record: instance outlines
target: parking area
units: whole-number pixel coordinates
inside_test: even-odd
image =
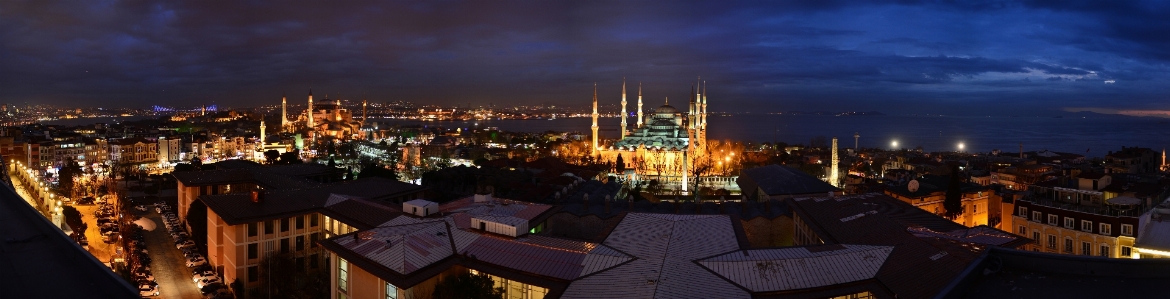
[[[151,271],[156,282],[160,298],[179,298],[183,299],[206,298],[232,298],[231,294],[206,264],[205,259],[188,239],[187,233],[178,224],[172,211],[167,204],[159,203],[154,205],[143,205],[135,208],[135,214],[149,220],[155,224],[155,228],[151,231],[143,231],[143,240],[146,245],[150,262]],[[216,289],[221,289],[217,297],[204,295],[203,291],[212,291]],[[201,289],[204,285],[213,285],[213,287]]]

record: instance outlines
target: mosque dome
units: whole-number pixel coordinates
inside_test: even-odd
[[[654,110],[654,113],[659,114],[676,114],[680,112],[674,107],[669,105],[664,105],[659,107]]]

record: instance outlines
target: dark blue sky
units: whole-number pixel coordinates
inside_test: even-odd
[[[86,104],[95,106],[188,105],[211,103],[234,106],[277,103],[282,92],[299,102],[311,86],[316,95],[379,101],[401,100],[440,104],[531,104],[586,105],[596,81],[603,101],[618,103],[621,78],[644,83],[647,102],[658,105],[666,95],[683,102],[696,75],[709,81],[711,111],[872,110],[892,113],[998,114],[1089,108],[1104,110],[1170,110],[1170,9],[1168,1],[968,1],[948,3],[820,1],[764,2],[716,1],[690,4],[672,1],[638,2],[552,1],[508,2],[489,1],[402,3],[272,3],[256,1],[179,1],[162,3],[99,1],[52,3],[46,1],[1,1],[0,8],[0,101],[10,103]]]

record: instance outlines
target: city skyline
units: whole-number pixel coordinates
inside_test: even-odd
[[[1165,109],[1167,59],[1165,34],[1170,28],[1165,5],[1154,2],[1100,3],[1092,2],[957,4],[880,4],[844,2],[815,4],[753,3],[657,6],[641,3],[476,4],[338,5],[311,7],[297,5],[92,3],[75,7],[57,3],[5,3],[0,11],[0,35],[8,42],[0,46],[0,62],[12,66],[0,82],[6,93],[0,102],[120,107],[157,105],[182,106],[232,103],[236,106],[270,105],[283,93],[297,99],[310,88],[347,99],[368,98],[373,102],[404,101],[442,105],[579,105],[588,101],[595,81],[602,104],[617,103],[622,79],[643,83],[647,103],[659,103],[666,97],[685,99],[690,85],[700,75],[711,85],[712,111],[826,111],[851,110],[889,113],[996,114],[1004,105],[1041,114],[1083,110],[1141,115]]]

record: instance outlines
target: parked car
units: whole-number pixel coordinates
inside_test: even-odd
[[[197,287],[201,289],[205,286],[210,284],[217,283],[222,283],[221,279],[217,277],[212,277],[208,278],[205,278],[200,280],[196,282]]]
[[[140,296],[147,297],[159,296],[160,294],[156,286],[147,284],[142,284],[139,288],[140,292]]]
[[[192,267],[199,266],[207,264],[206,259],[205,259],[201,256],[196,256],[192,258],[187,260],[186,265],[188,267]]]
[[[193,275],[193,282],[197,282],[202,279],[207,278],[213,277],[217,277],[216,273],[213,271],[207,270],[209,271],[204,271]]]
[[[190,240],[187,240],[176,245],[177,249],[182,249],[186,247],[192,247],[196,246],[194,242]]]

